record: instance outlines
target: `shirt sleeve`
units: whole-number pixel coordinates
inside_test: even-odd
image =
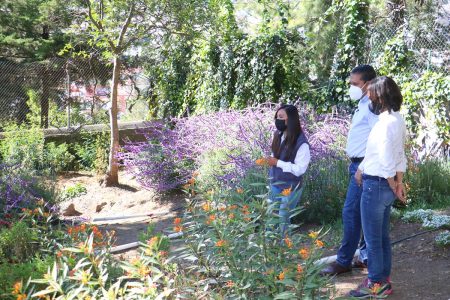
[[[295,158],[294,163],[278,160],[277,165],[277,167],[281,168],[283,172],[287,172],[291,173],[296,176],[298,176],[303,175],[306,171],[310,161],[310,151],[309,146],[306,142],[299,147]]]
[[[406,172],[407,166],[407,159],[405,153],[404,147],[406,140],[406,128],[405,124],[402,128],[402,137],[401,146],[399,150],[399,158],[396,167],[396,171],[399,172]]]
[[[379,160],[381,177],[385,178],[394,177],[396,173],[396,169],[397,165],[395,158],[395,151],[399,150],[394,149],[395,145],[395,140],[394,142],[395,137],[393,125],[392,123],[389,123],[379,129],[383,132],[380,132],[380,139],[378,145]]]

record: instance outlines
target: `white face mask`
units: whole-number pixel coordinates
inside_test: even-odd
[[[351,99],[354,100],[360,100],[362,98],[363,94],[363,93],[362,89],[356,86],[352,85],[351,85],[348,92]]]

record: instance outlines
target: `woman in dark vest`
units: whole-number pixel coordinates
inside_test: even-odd
[[[290,218],[291,212],[297,205],[300,199],[302,191],[302,177],[308,166],[310,159],[310,151],[307,139],[301,127],[297,108],[292,105],[283,105],[276,111],[275,118],[275,123],[277,130],[274,134],[272,145],[272,157],[267,158],[267,162],[271,168],[269,172],[271,193],[270,202],[280,201],[279,214],[281,218],[280,223],[280,230],[283,238],[287,234],[286,230],[290,224]]]

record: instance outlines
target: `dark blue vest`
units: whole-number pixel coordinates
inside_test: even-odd
[[[270,168],[269,173],[270,183],[282,189],[292,188],[293,189],[297,187],[297,184],[299,189],[302,185],[302,176],[296,176],[289,172],[285,172],[279,167],[274,166]],[[297,140],[296,144],[294,148],[289,157],[287,157],[286,148],[282,142],[281,149],[280,160],[288,162],[294,163],[297,152],[300,147],[303,143],[308,143],[306,136],[302,132]]]

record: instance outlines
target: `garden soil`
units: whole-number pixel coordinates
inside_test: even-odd
[[[87,173],[71,173],[63,175],[58,178],[58,188],[62,190],[77,183],[81,183],[87,188],[87,193],[72,199],[63,201],[60,205],[62,212],[72,204],[76,211],[82,214],[78,217],[65,217],[66,219],[79,218],[94,219],[111,217],[154,214],[153,216],[100,222],[102,230],[115,230],[117,238],[116,245],[120,245],[138,241],[139,235],[147,229],[149,223],[154,223],[155,231],[167,233],[172,227],[173,219],[181,213],[186,202],[184,194],[180,193],[173,193],[166,195],[161,195],[153,191],[141,188],[132,176],[124,173],[119,174],[121,185],[117,187],[101,187],[98,178]],[[434,239],[438,232],[431,232],[396,244],[393,248],[393,261],[391,281],[395,292],[387,299],[396,300],[450,300],[450,249],[436,246]],[[332,279],[336,288],[336,298],[343,296],[350,290],[356,287],[367,275],[367,270],[361,269],[355,269],[351,272]],[[422,231],[420,224],[407,224],[400,221],[393,221],[391,235],[392,242]],[[116,256],[121,259],[128,259],[138,254],[136,250],[132,249]],[[337,248],[326,249],[326,253],[331,255],[336,253]],[[173,248],[179,246],[179,242],[175,242]]]

